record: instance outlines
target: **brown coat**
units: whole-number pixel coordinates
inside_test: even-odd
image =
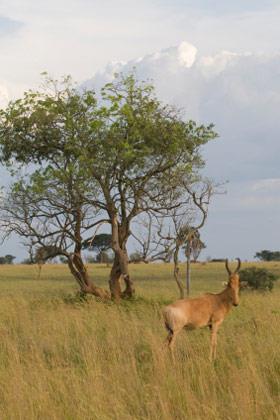
[[[233,306],[237,306],[239,302],[239,277],[238,273],[241,263],[238,258],[238,266],[234,273],[231,273],[228,267],[228,261],[226,261],[226,268],[229,274],[229,278],[227,286],[221,293],[216,294],[208,293],[200,297],[191,299],[181,299],[165,307],[163,311],[163,315],[166,327],[168,331],[167,344],[172,351],[176,335],[184,328],[191,329],[204,327],[208,326],[212,330],[211,339],[210,358],[216,357],[217,333],[219,327],[227,314]]]

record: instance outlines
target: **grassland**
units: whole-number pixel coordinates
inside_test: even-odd
[[[164,304],[177,298],[177,291],[172,276],[172,267],[168,265],[135,265],[131,267],[137,290],[137,300],[119,305],[99,303],[93,297],[83,304],[74,298],[76,286],[64,265],[48,265],[43,268],[41,279],[37,280],[37,269],[31,266],[0,266],[0,419],[99,419],[152,419],[210,419],[216,420],[243,419],[280,419],[280,280],[272,293],[263,294],[246,292],[242,295],[240,306],[231,312],[220,329],[218,340],[218,360],[212,364],[208,361],[209,347],[209,330],[199,330],[182,334],[178,338],[175,363],[171,362],[168,352],[163,349],[162,344],[166,334],[161,320],[161,309]],[[206,291],[220,291],[226,276],[223,264],[206,264],[193,267],[192,294],[196,295]],[[109,269],[101,265],[89,268],[100,284],[104,285],[108,276]],[[272,263],[267,267],[280,276],[280,264]]]

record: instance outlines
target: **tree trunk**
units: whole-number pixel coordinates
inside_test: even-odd
[[[178,259],[179,249],[181,248],[177,244],[174,253],[174,258],[173,256],[174,262],[174,278],[178,287],[180,299],[183,299],[184,297],[184,288],[182,283],[179,277],[179,266]]]
[[[88,293],[100,298],[100,299],[105,300],[110,299],[110,293],[104,289],[98,287],[90,280],[87,269],[83,261],[82,256],[82,247],[81,228],[82,214],[81,207],[77,206],[76,212],[72,214],[75,218],[75,246],[74,253],[68,256],[68,265],[72,274],[78,283],[80,287],[82,293]]]
[[[121,298],[132,298],[135,292],[133,282],[130,277],[128,269],[128,260],[126,251],[120,250],[122,251],[115,252],[114,262],[111,270],[109,283],[110,287],[111,294],[113,299],[117,301]],[[122,275],[125,285],[124,291],[121,291],[121,285],[120,283],[121,277]]]
[[[190,294],[190,275],[191,257],[191,253],[189,252],[186,253],[187,260],[186,277],[186,282],[187,296],[191,295]]]
[[[133,283],[129,275],[128,262],[128,256],[126,248],[126,244],[129,234],[129,226],[119,226],[116,213],[113,213],[111,217],[112,231],[112,247],[115,254],[114,263],[111,272],[109,281],[112,298],[117,301],[121,298],[129,298],[133,296],[135,292],[134,288]],[[125,285],[125,290],[121,293],[120,279],[122,275]]]
[[[115,254],[114,260],[110,275],[109,283],[111,294],[113,300],[118,301],[121,299],[121,283],[120,285],[121,271],[118,256]]]
[[[92,294],[97,297],[103,300],[107,300],[110,299],[110,293],[104,289],[97,287],[89,277],[86,267],[83,262],[80,252],[77,252],[68,258],[68,265],[71,272],[74,277],[78,283],[80,287],[81,293],[87,293]]]
[[[127,251],[125,248],[124,253],[124,260],[123,264],[125,268],[125,274],[123,274],[123,278],[125,285],[125,289],[122,294],[122,297],[127,298],[132,298],[135,293],[134,285],[132,279],[130,278],[129,271],[129,263]]]

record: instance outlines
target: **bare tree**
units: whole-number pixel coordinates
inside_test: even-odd
[[[218,185],[214,185],[210,180],[202,180],[204,181],[199,181],[189,186],[187,185],[185,186],[188,193],[191,197],[194,211],[194,215],[193,219],[191,223],[187,220],[182,219],[182,236],[184,240],[186,247],[187,266],[186,273],[186,284],[187,294],[189,297],[190,291],[190,280],[191,258],[191,254],[193,249],[193,245],[197,238],[199,234],[199,230],[203,227],[206,221],[211,197],[217,190]]]
[[[136,251],[139,256],[140,260],[146,263],[157,261],[170,262],[172,258],[173,252],[173,245],[168,238],[160,235],[162,231],[164,222],[162,216],[161,218],[157,217],[150,212],[146,212],[146,213],[137,219],[134,223],[132,227],[131,236],[135,239],[137,246]]]
[[[185,289],[183,283],[180,279],[179,258],[179,254],[182,247],[184,247],[187,260],[186,277],[186,287],[187,295],[190,295],[190,275],[191,257],[194,245],[198,245],[199,231],[204,225],[206,221],[208,213],[208,209],[211,197],[215,191],[216,186],[209,180],[197,180],[190,185],[184,184],[185,192],[185,201],[170,211],[164,223],[161,223],[157,233],[161,241],[165,241],[169,243],[169,247],[170,251],[173,256],[174,268],[174,278],[178,287],[180,297],[183,298]]]

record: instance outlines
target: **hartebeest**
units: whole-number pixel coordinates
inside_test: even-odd
[[[237,306],[239,303],[239,277],[238,273],[242,262],[237,257],[238,263],[236,270],[232,273],[229,268],[227,259],[225,263],[226,268],[229,275],[229,279],[226,287],[221,293],[215,294],[209,293],[197,298],[187,299],[180,299],[164,308],[163,313],[166,328],[168,329],[167,343],[173,355],[173,348],[176,336],[185,327],[189,329],[199,328],[207,326],[211,329],[211,334],[210,359],[215,359],[216,355],[217,337],[217,332],[226,315],[231,309],[232,305]]]

